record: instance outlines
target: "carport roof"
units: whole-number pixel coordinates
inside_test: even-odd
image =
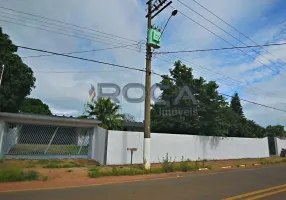
[[[102,122],[96,119],[78,119],[73,117],[59,116],[40,115],[34,114],[18,113],[14,113],[0,112],[0,121],[4,121],[10,123],[22,123],[27,124],[48,125],[66,126],[77,127],[93,127],[98,125]]]

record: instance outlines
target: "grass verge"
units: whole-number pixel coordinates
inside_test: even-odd
[[[4,169],[0,169],[0,182],[5,182],[22,181],[27,181],[38,180],[40,176],[38,172],[36,171],[31,170],[27,171],[23,171],[22,169],[16,168],[2,168]]]
[[[51,162],[42,166],[44,168],[72,168],[79,167],[83,167],[85,166],[79,163],[72,162],[60,164],[58,163]]]
[[[191,160],[184,160],[183,156],[182,159],[180,163],[176,163],[170,159],[167,153],[165,158],[164,156],[163,158],[163,162],[161,163],[161,167],[157,168],[152,168],[148,170],[143,169],[143,166],[139,165],[135,168],[121,168],[113,167],[112,170],[101,170],[101,168],[100,167],[96,167],[89,170],[88,175],[89,177],[94,178],[106,176],[114,176],[137,175],[152,174],[156,174],[174,172],[180,172],[178,171],[185,172],[190,171],[197,170],[200,168],[206,168],[211,169],[211,166],[209,166],[205,165],[205,161],[196,161],[195,163],[190,161]]]

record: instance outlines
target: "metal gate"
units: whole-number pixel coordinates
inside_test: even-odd
[[[270,156],[278,155],[277,154],[275,141],[275,137],[268,137],[268,144]]]
[[[44,125],[22,124],[15,124],[9,123],[6,127],[5,133],[3,138],[4,142],[3,148],[6,158],[33,159],[68,158],[87,158],[90,150],[90,140],[92,133],[92,128],[69,127],[51,126]]]

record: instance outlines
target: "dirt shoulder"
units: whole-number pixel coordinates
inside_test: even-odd
[[[35,181],[13,182],[0,183],[0,192],[9,191],[44,189],[52,189],[70,187],[101,185],[113,183],[156,179],[171,178],[179,176],[186,176],[199,174],[216,173],[231,170],[241,170],[255,168],[265,167],[269,165],[279,164],[284,158],[274,157],[273,158],[257,159],[224,160],[210,161],[203,161],[205,166],[211,166],[209,170],[203,171],[197,170],[186,172],[176,172],[156,174],[152,174],[129,176],[113,176],[93,178],[88,178],[88,170],[96,166],[96,164],[89,161],[78,160],[78,161],[73,160],[72,163],[76,162],[81,163],[81,167],[65,168],[43,168],[45,165],[38,161],[22,161],[16,160],[6,161],[0,165],[0,167],[5,166],[5,167],[14,166],[21,167],[26,170],[35,170],[41,174],[46,179]],[[109,170],[115,167],[113,166],[100,166],[101,170]],[[153,164],[151,168],[161,168],[163,164]],[[118,168],[127,168],[136,167],[136,165],[132,166],[115,166]]]

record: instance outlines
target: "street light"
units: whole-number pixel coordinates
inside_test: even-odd
[[[178,11],[179,10],[173,10],[165,25],[162,31],[160,38],[161,38],[166,27],[168,23],[172,16],[173,16],[177,15]]]
[[[175,16],[178,12],[178,10],[173,10],[172,12],[172,16]]]

